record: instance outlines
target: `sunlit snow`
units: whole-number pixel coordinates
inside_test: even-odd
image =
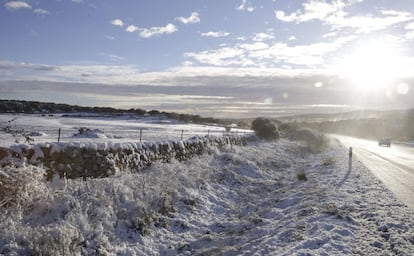
[[[107,178],[83,180],[62,180],[56,177],[52,182],[45,182],[43,176],[45,170],[38,167],[26,166],[18,168],[6,167],[1,169],[2,180],[15,181],[7,189],[0,192],[15,199],[0,207],[0,254],[11,255],[38,254],[65,255],[286,255],[414,255],[413,212],[401,202],[357,160],[353,158],[352,169],[348,167],[348,150],[333,140],[330,148],[320,153],[311,153],[308,147],[300,142],[283,138],[277,141],[268,142],[252,139],[243,147],[212,148],[205,154],[183,162],[155,163],[145,171],[118,174]],[[102,123],[92,119],[87,125],[96,124],[102,130]]]

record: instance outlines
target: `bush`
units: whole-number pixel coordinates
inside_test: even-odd
[[[304,141],[311,152],[316,153],[324,151],[330,145],[328,137],[323,134],[313,130],[306,128],[304,128],[299,130],[292,132],[289,134],[289,138],[292,140]]]
[[[297,173],[297,177],[299,181],[307,181],[307,179],[306,175],[304,171],[299,171],[301,172]]]
[[[0,168],[0,207],[23,206],[27,206],[35,202],[37,197],[41,197],[46,190],[44,180],[45,170],[30,166],[21,168],[8,167]]]
[[[255,132],[258,137],[264,139],[271,140],[275,139],[279,139],[280,136],[279,131],[277,125],[270,120],[265,118],[256,118],[252,123],[252,128]]]

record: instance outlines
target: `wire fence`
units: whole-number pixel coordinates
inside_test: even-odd
[[[91,142],[98,143],[111,141],[116,142],[137,142],[156,141],[185,140],[195,136],[236,136],[247,135],[253,131],[246,129],[224,127],[211,124],[204,125],[167,122],[163,120],[144,120],[112,119],[108,120],[95,118],[62,118],[31,116],[18,116],[11,124],[11,129],[18,131],[23,131],[33,139],[32,143],[75,142]],[[0,146],[7,146],[16,143],[26,143],[23,135],[18,138],[14,137],[10,134],[0,132]],[[6,124],[10,116],[0,116],[0,122]]]
[[[186,140],[196,136],[215,136],[219,137],[224,136],[242,136],[252,134],[253,131],[245,129],[236,129],[228,131],[224,129],[219,129],[215,128],[211,129],[155,129],[148,128],[130,129],[123,129],[119,130],[113,129],[63,128],[50,127],[48,128],[42,127],[33,127],[23,130],[29,135],[32,140],[31,143],[48,143],[59,142],[63,143],[80,142],[87,142],[102,143],[110,141],[115,142],[148,142],[159,141],[182,140]],[[23,136],[14,137],[9,134],[0,134],[0,138],[3,142],[4,146],[16,143],[26,143]]]
[[[228,131],[224,130],[209,129],[205,130],[177,129],[165,130],[142,128],[138,129],[126,129],[121,131],[103,130],[96,129],[94,130],[79,131],[75,132],[72,130],[64,129],[66,130],[58,129],[56,136],[58,142],[72,141],[77,140],[117,140],[121,141],[128,140],[143,142],[147,141],[170,140],[185,140],[195,136],[241,136],[251,134],[252,130],[242,129],[237,129]],[[51,130],[49,134],[53,133]]]

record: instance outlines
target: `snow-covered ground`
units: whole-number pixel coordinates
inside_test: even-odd
[[[60,142],[92,142],[96,143],[109,141],[122,143],[142,140],[147,141],[177,140],[181,139],[181,134],[186,139],[196,135],[223,135],[226,129],[222,126],[209,125],[187,124],[172,120],[156,117],[118,116],[100,116],[84,113],[65,115],[60,114],[52,115],[26,114],[0,114],[0,129],[6,127],[9,123],[13,130],[23,130],[33,139],[35,143],[52,142],[57,142],[59,135],[59,128],[61,131]],[[15,138],[9,134],[0,132],[0,146],[9,146],[15,143]],[[232,128],[232,133],[240,134],[252,132],[249,130]],[[79,134],[79,130],[82,126],[91,130],[83,134]],[[19,142],[24,143],[25,139],[18,135]]]
[[[44,182],[42,176],[44,170],[28,166],[15,170],[8,168],[2,168],[2,181],[16,181],[0,193],[16,199],[0,209],[0,254],[9,255],[251,255],[414,255],[414,229],[413,212],[399,201],[355,158],[352,164],[352,170],[348,168],[348,151],[336,142],[326,151],[316,154],[310,153],[307,147],[297,142],[282,139],[274,142],[250,141],[247,146],[211,150],[203,155],[184,162],[156,163],[141,173],[120,174],[107,178],[86,180],[55,180],[51,183]]]

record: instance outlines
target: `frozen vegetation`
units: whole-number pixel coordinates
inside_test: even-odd
[[[12,167],[3,166],[0,170],[0,255],[7,255],[414,255],[413,212],[401,202],[355,158],[349,170],[348,150],[335,141],[326,144],[326,138],[307,130],[286,134],[278,140],[267,142],[253,137],[243,146],[207,147],[204,154],[182,161],[173,158],[167,163],[156,161],[149,167],[138,172],[134,170],[117,172],[108,177],[92,179],[61,179],[56,175],[51,182],[46,181],[44,168],[27,165]],[[101,135],[105,123],[108,131],[110,123],[106,120],[91,128]]]

